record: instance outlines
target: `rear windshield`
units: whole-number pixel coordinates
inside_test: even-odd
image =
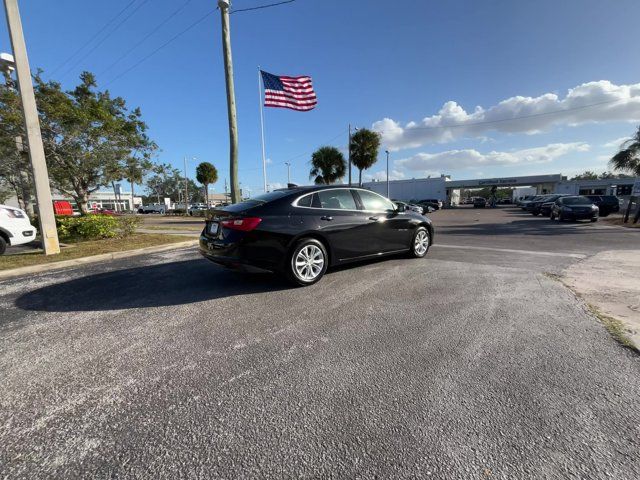
[[[580,196],[582,197],[569,197],[563,198],[562,203],[566,205],[591,205],[593,202],[589,198]]]
[[[287,190],[279,190],[270,192],[245,200],[241,202],[224,207],[224,210],[234,212],[242,211],[250,208],[270,202],[291,194],[291,191]]]

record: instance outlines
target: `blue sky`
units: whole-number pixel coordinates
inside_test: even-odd
[[[265,109],[268,180],[271,186],[286,183],[286,161],[291,161],[293,182],[308,183],[310,152],[324,144],[346,147],[348,123],[381,131],[385,147],[390,148],[395,178],[408,178],[447,173],[458,179],[562,172],[569,175],[588,169],[604,170],[621,137],[630,136],[640,122],[640,64],[637,57],[637,20],[640,16],[640,3],[636,0],[476,1],[299,0],[283,6],[231,15],[240,144],[240,181],[256,195],[262,189],[257,81],[257,65],[274,74],[312,75],[320,103],[314,111],[304,113],[278,109]],[[219,16],[213,0],[137,0],[125,11],[135,13],[106,38],[117,22],[90,43],[91,37],[132,0],[89,2],[78,0],[21,0],[21,9],[32,68],[39,67],[70,89],[83,69],[97,73],[99,83],[127,100],[130,106],[139,106],[160,149],[158,160],[182,167],[182,156],[197,157],[188,168],[192,177],[197,161],[210,161],[218,167],[221,178],[214,191],[224,191],[223,179],[228,176],[228,137]],[[141,59],[212,10],[212,15],[129,72]],[[273,0],[236,0],[232,5],[238,9],[267,4]],[[141,45],[136,44],[181,6],[181,11]],[[0,51],[10,51],[5,25],[0,21]],[[380,162],[367,174],[383,179],[384,155],[381,151]],[[485,123],[523,115],[529,118],[508,122]],[[84,50],[65,63],[82,46]]]

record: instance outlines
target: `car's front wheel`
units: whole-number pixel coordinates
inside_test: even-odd
[[[429,233],[426,227],[420,226],[422,227],[418,227],[414,235],[410,251],[410,255],[415,258],[420,258],[424,257],[427,253],[430,245],[430,240]]]
[[[319,241],[313,238],[306,238],[300,240],[293,249],[288,262],[288,268],[287,275],[290,281],[296,285],[301,286],[306,286],[311,285],[319,281],[326,272],[328,265],[328,255],[325,246]]]
[[[7,245],[7,241],[1,236],[0,237],[0,255],[2,255],[5,253]]]

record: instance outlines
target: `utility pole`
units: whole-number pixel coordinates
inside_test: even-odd
[[[348,182],[350,187],[352,183],[352,174],[351,169],[352,171],[351,156],[351,125],[349,122],[348,131]]]
[[[228,193],[227,180],[225,177],[225,204],[228,200]]]
[[[54,214],[47,167],[33,88],[32,80],[17,0],[4,0],[8,27],[15,63],[18,84],[23,110],[30,159],[32,167],[36,196],[40,230],[45,255],[58,254],[60,250]]]
[[[386,195],[388,199],[389,197],[390,190],[389,187],[389,151],[385,149],[386,157]]]
[[[287,184],[290,184],[291,182],[290,173],[290,169],[291,163],[289,162],[285,162],[285,164],[287,167]]]
[[[230,169],[231,199],[232,203],[237,203],[241,200],[238,181],[238,138],[236,112],[231,45],[229,19],[230,0],[218,0],[218,4],[221,14],[223,52],[224,62],[228,112],[230,143]]]

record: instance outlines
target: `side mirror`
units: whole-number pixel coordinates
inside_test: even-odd
[[[396,210],[396,212],[403,213],[401,212],[405,212],[405,206],[401,204],[395,204]]]

